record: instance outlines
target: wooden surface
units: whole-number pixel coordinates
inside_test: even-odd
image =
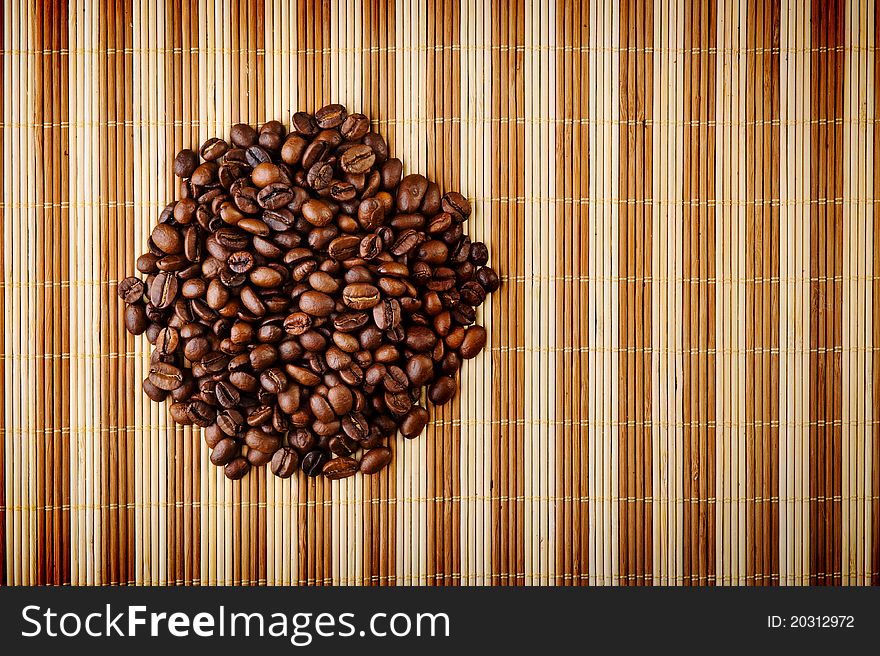
[[[766,0],[571,2],[248,0],[138,3],[131,0],[8,1],[2,11],[2,180],[0,419],[0,582],[75,584],[880,584],[880,265],[880,230],[873,225],[880,192],[877,71],[880,22],[875,2]],[[263,470],[233,484],[211,465],[198,432],[171,425],[165,409],[140,393],[149,344],[124,333],[115,283],[130,272],[162,207],[175,195],[169,166],[174,153],[246,121],[279,120],[336,101],[370,115],[406,168],[466,194],[475,208],[468,234],[487,243],[504,285],[480,311],[491,341],[485,353],[464,366],[459,397],[437,412],[420,440],[397,440],[395,462],[382,476],[338,481],[277,480]]]

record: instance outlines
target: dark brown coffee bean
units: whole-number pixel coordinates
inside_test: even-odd
[[[230,134],[230,138],[233,144],[240,148],[245,149],[255,144],[258,136],[256,130],[250,125],[243,123],[239,123],[232,126]]]
[[[335,316],[333,320],[333,325],[336,330],[348,333],[356,331],[364,327],[369,320],[369,315],[365,312],[344,312]]]
[[[497,290],[500,285],[500,281],[496,272],[492,269],[488,267],[482,267],[476,271],[475,280],[484,288],[487,293],[491,293]]]
[[[403,168],[402,163],[398,158],[391,158],[383,163],[380,171],[382,187],[384,190],[391,191],[396,190],[401,181]]]
[[[200,400],[189,402],[186,407],[186,412],[190,420],[195,424],[201,427],[209,426],[214,420],[216,416],[215,410],[208,404]]]
[[[302,207],[302,216],[312,225],[320,227],[325,226],[333,220],[333,213],[331,208],[326,201],[319,200],[307,200]]]
[[[380,201],[375,198],[367,198],[358,205],[357,216],[359,222],[365,231],[372,231],[378,228],[384,223],[386,211]]]
[[[352,458],[343,456],[332,459],[325,463],[322,468],[322,472],[327,479],[336,480],[349,477],[355,474],[359,468],[359,463]]]
[[[421,244],[416,251],[416,255],[417,259],[424,261],[432,265],[437,265],[445,263],[449,256],[448,248],[444,242],[437,240],[431,240]]]
[[[288,447],[283,447],[275,451],[272,457],[270,467],[272,473],[280,478],[290,478],[295,472],[299,464],[299,455],[295,449]]]
[[[307,174],[307,181],[310,187],[316,191],[320,191],[328,188],[332,181],[334,172],[332,165],[326,162],[320,161],[312,165]]]
[[[328,254],[334,259],[338,261],[346,260],[354,256],[358,251],[361,241],[358,237],[351,235],[344,235],[336,238],[331,241],[328,247]]]
[[[260,383],[265,390],[273,394],[279,394],[287,388],[288,384],[287,376],[279,368],[271,368],[260,374]]]
[[[354,174],[362,174],[369,170],[373,165],[375,161],[375,155],[370,147],[364,144],[356,144],[346,150],[342,155],[339,163],[343,171]]]
[[[233,439],[226,437],[218,442],[211,453],[210,458],[212,464],[219,466],[225,465],[237,456],[240,451],[240,447]]]
[[[285,369],[286,373],[301,385],[308,387],[312,387],[319,384],[321,379],[317,374],[303,367],[292,364],[286,364]]]
[[[480,306],[484,301],[486,296],[486,292],[482,286],[476,281],[469,281],[464,284],[460,291],[461,300],[466,303],[472,306]]]
[[[392,458],[392,451],[386,447],[378,447],[368,450],[362,457],[360,464],[360,470],[363,474],[370,475],[376,474],[388,465]]]
[[[145,308],[143,304],[139,303],[130,305],[125,308],[124,315],[124,324],[127,331],[134,335],[139,335],[145,332],[148,328],[149,322]]]
[[[190,149],[183,149],[177,153],[173,165],[173,169],[174,175],[180,178],[188,178],[192,175],[199,163],[198,155]]]
[[[476,266],[484,266],[488,261],[489,255],[487,246],[482,242],[473,242],[470,249],[469,256],[470,261]]]
[[[168,393],[167,391],[155,385],[148,376],[142,383],[142,388],[144,392],[152,401],[161,402],[167,397]]]
[[[378,289],[370,284],[362,283],[354,283],[346,286],[343,290],[342,294],[345,305],[354,310],[364,310],[369,309],[378,304],[380,298]]]
[[[190,417],[187,413],[187,404],[182,402],[177,402],[169,405],[169,414],[174,423],[185,426],[192,425],[192,421]]]
[[[303,293],[299,299],[299,309],[306,314],[316,317],[324,317],[329,316],[335,307],[335,301],[329,296],[321,292],[311,290]]]
[[[245,434],[244,440],[249,449],[253,449],[267,453],[274,453],[280,446],[280,439],[276,436],[271,435],[263,431],[256,428],[251,428]],[[271,414],[271,409],[268,410]]]
[[[167,363],[158,362],[150,365],[149,374],[149,379],[152,384],[158,388],[166,391],[170,391],[175,389],[183,383],[183,374],[179,368]]]
[[[428,182],[425,177],[419,174],[410,174],[402,179],[398,188],[397,197],[397,207],[400,212],[407,213],[412,213],[418,211],[427,188]]]
[[[318,126],[323,129],[336,128],[343,124],[348,115],[345,107],[340,104],[329,104],[319,109],[315,114],[315,120]]]
[[[200,155],[204,160],[211,161],[216,160],[223,156],[228,151],[228,144],[223,140],[215,137],[207,140],[202,146],[200,150]]]
[[[429,386],[428,395],[429,400],[435,405],[442,405],[448,402],[454,395],[456,391],[456,387],[455,380],[450,376],[441,376]]]
[[[355,440],[363,439],[369,432],[369,425],[363,415],[358,412],[352,412],[342,418],[341,422],[342,428],[347,436]]]
[[[257,197],[258,204],[264,209],[275,210],[287,205],[294,197],[290,187],[282,183],[273,183],[263,188],[259,193]]]
[[[281,157],[283,161],[289,165],[293,166],[297,165],[300,161],[308,143],[307,141],[297,134],[292,134],[287,137],[281,149]]]
[[[374,307],[372,311],[373,319],[377,327],[381,330],[387,330],[399,326],[401,322],[401,310],[400,303],[394,298],[390,299],[385,299]]]
[[[442,207],[443,211],[451,213],[455,216],[459,217],[458,221],[463,221],[469,217],[471,213],[471,206],[468,200],[461,194],[454,191],[450,191],[443,196],[442,201]]]
[[[179,285],[177,277],[173,273],[161,272],[154,279],[150,288],[150,300],[153,306],[159,309],[164,309],[171,306],[177,297]]]
[[[274,288],[279,286],[283,281],[282,275],[276,270],[269,267],[262,266],[256,268],[251,271],[249,277],[254,286],[261,288]]]
[[[247,474],[251,467],[250,461],[242,457],[237,457],[226,465],[224,469],[224,473],[227,478],[231,480],[238,480],[242,478]]]
[[[357,113],[353,113],[348,115],[340,127],[340,133],[345,140],[354,142],[363,138],[369,130],[370,122],[368,118],[363,114]]]
[[[136,303],[142,301],[145,293],[145,285],[141,280],[135,277],[128,277],[121,281],[118,286],[118,296],[129,304]]]
[[[400,426],[401,434],[408,439],[416,438],[424,429],[427,424],[429,417],[428,411],[424,408],[417,405],[413,405],[404,418]]]
[[[406,365],[406,372],[409,379],[413,386],[420,387],[428,383],[433,376],[433,362],[429,356],[422,354],[418,354],[409,359]]]
[[[303,456],[301,463],[302,469],[307,476],[311,477],[315,477],[320,474],[325,463],[328,461],[329,457],[326,451],[316,449],[310,451]]]
[[[338,416],[344,416],[352,410],[353,402],[353,396],[350,390],[345,386],[340,384],[330,388],[327,393],[327,399],[334,413]]]
[[[436,334],[430,329],[426,327],[416,325],[410,327],[406,332],[406,345],[415,352],[427,352],[432,350],[437,340]]]
[[[486,329],[478,325],[473,325],[466,330],[464,338],[459,348],[459,353],[463,359],[470,359],[476,356],[485,347],[487,336]]]

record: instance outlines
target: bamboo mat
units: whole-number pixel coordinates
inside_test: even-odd
[[[876,131],[879,18],[875,1],[724,0],[584,2],[522,0],[228,1],[6,0],[2,14],[2,207],[0,538],[0,580],[10,584],[880,584],[880,318],[880,230],[873,225],[880,191],[880,131]],[[243,121],[283,120],[332,101],[369,114],[407,168],[467,194],[475,207],[468,234],[487,243],[504,285],[481,310],[491,344],[461,372],[461,393],[416,441],[397,440],[395,463],[379,477],[337,481],[276,480],[264,469],[233,484],[212,464],[197,432],[171,424],[165,407],[151,402],[138,389],[148,361],[148,343],[124,333],[115,283],[130,272],[161,209],[175,194],[169,166],[174,153]]]

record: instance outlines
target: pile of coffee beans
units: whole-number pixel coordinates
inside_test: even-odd
[[[202,426],[213,464],[224,467],[229,479],[241,479],[252,467],[269,464],[275,476],[290,477],[299,467],[308,475],[335,479],[378,472],[391,461],[390,438],[399,430],[407,439],[417,437],[428,423],[428,410],[419,403],[425,386],[432,405],[446,404],[457,391],[456,375],[463,360],[475,357],[486,344],[486,329],[476,324],[476,309],[499,285],[499,277],[488,265],[488,247],[466,236],[462,226],[472,212],[468,199],[453,190],[444,194],[421,174],[402,175],[403,166],[363,114],[348,114],[344,106],[332,103],[313,114],[295,113],[289,133],[279,121],[269,121],[258,129],[242,123],[231,127],[230,142],[211,137],[197,152],[183,150],[174,158],[173,171],[181,180],[179,198],[164,209],[136,266],[146,278],[128,277],[119,284],[118,293],[125,303],[124,324],[132,334],[145,334],[154,348],[143,390],[154,402],[171,398],[170,413],[175,423]]]

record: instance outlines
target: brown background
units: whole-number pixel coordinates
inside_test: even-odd
[[[875,2],[742,0],[585,2],[241,0],[196,3],[71,0],[67,3],[10,0],[2,12],[2,385],[0,481],[0,579],[8,583],[279,584],[877,584],[880,580],[880,293],[880,231],[873,228],[880,178],[874,164],[880,139],[875,129],[878,17]],[[199,435],[176,426],[137,389],[148,355],[146,342],[123,333],[115,283],[130,272],[155,218],[174,192],[168,166],[174,153],[243,121],[283,120],[333,100],[369,114],[406,166],[470,197],[475,209],[468,232],[487,242],[504,284],[481,312],[492,342],[484,355],[465,366],[457,401],[437,412],[427,434],[413,442],[397,441],[395,465],[375,479],[277,481],[263,471],[231,484],[210,465]]]

